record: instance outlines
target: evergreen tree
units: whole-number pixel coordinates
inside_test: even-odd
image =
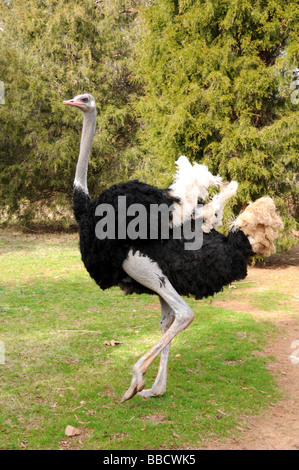
[[[174,160],[181,154],[185,154],[192,160],[206,163],[211,171],[220,173],[225,179],[238,181],[240,185],[235,210],[239,210],[242,203],[265,194],[275,195],[277,202],[294,204],[298,195],[298,185],[295,180],[298,169],[298,150],[296,136],[298,129],[298,105],[292,103],[290,96],[293,70],[298,66],[298,5],[296,0],[155,0],[145,3],[138,19],[139,25],[136,68],[138,77],[143,86],[143,94],[140,98],[137,106],[143,125],[141,133],[144,151],[150,156],[156,157],[153,167],[168,175],[172,173]],[[153,172],[152,179],[157,178]]]
[[[33,216],[33,202],[70,199],[83,117],[66,111],[61,101],[83,91],[90,91],[97,100],[99,112],[97,132],[90,161],[89,186],[92,195],[114,183],[134,177],[159,185],[168,185],[172,180],[174,161],[183,153],[193,160],[206,163],[214,173],[219,172],[226,180],[236,179],[240,184],[234,210],[238,211],[242,203],[268,193],[281,205],[294,206],[298,197],[298,163],[296,133],[298,124],[298,102],[291,99],[294,82],[293,72],[298,65],[298,16],[296,0],[93,0],[28,0],[24,2],[0,0],[0,79],[5,85],[5,105],[0,105],[0,204],[14,213],[21,207],[29,217]]]
[[[98,128],[91,157],[89,179],[90,194],[95,194],[111,184],[127,177],[134,167],[136,161],[132,148],[136,126],[136,120],[130,104],[136,93],[136,86],[131,82],[128,66],[128,58],[130,54],[130,43],[126,31],[134,21],[135,13],[132,8],[133,0],[80,0],[75,2],[67,0],[28,0],[24,2],[13,0],[6,2],[0,0],[0,15],[2,23],[0,34],[1,53],[0,60],[0,79],[5,83],[6,101],[0,108],[0,170],[1,174],[0,200],[2,205],[14,212],[21,207],[28,217],[33,217],[33,202],[45,200],[47,204],[54,195],[56,200],[71,198],[73,180],[78,153],[82,122],[82,117],[65,109],[61,101],[87,91],[95,96],[99,110]]]

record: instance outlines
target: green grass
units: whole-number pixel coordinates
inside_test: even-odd
[[[270,311],[274,312],[279,311],[285,311],[289,312],[295,310],[293,305],[290,302],[290,293],[284,293],[279,291],[283,288],[286,292],[287,290],[284,284],[283,286],[275,285],[272,281],[272,287],[268,289],[264,287],[260,288],[258,283],[254,281],[247,282],[245,281],[233,284],[233,288],[225,287],[222,292],[217,295],[217,300],[237,300],[248,301],[251,306],[263,311]],[[250,289],[255,288],[254,294]],[[291,290],[291,295],[294,293]]]
[[[190,327],[174,339],[170,356],[167,393],[162,397],[146,400],[138,396],[121,405],[119,400],[130,384],[133,364],[160,337],[159,324],[160,315],[158,298],[146,295],[125,297],[117,288],[101,292],[83,269],[75,238],[64,235],[57,237],[29,238],[23,237],[1,238],[0,340],[4,342],[6,351],[5,364],[0,365],[0,449],[56,449],[60,446],[76,446],[86,449],[159,449],[198,447],[204,439],[211,437],[223,437],[235,432],[244,415],[258,412],[276,399],[279,391],[266,366],[270,359],[256,353],[275,332],[275,327],[269,322],[255,321],[252,316],[213,306],[210,300],[199,301],[187,300],[195,311],[196,319]],[[74,439],[65,437],[64,430],[68,424],[80,429],[82,435]],[[146,373],[146,385],[150,387],[157,371],[157,360]],[[113,339],[121,343],[115,346],[107,346],[103,343]],[[227,289],[221,296],[230,295]]]
[[[289,311],[295,308],[289,304],[289,296],[283,293],[279,293],[274,289],[268,289],[255,295],[250,301],[253,306],[255,306],[261,310],[268,311],[272,310],[273,311],[282,310]]]

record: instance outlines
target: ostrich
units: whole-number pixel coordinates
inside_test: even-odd
[[[202,248],[195,250],[185,250],[184,237],[176,238],[170,235],[168,239],[130,239],[121,235],[119,226],[115,237],[99,239],[94,232],[99,218],[96,214],[97,207],[102,204],[109,204],[115,208],[116,219],[122,216],[118,208],[118,197],[126,196],[126,205],[140,203],[147,209],[153,204],[165,204],[174,209],[169,221],[174,226],[183,222],[182,206],[186,205],[189,218],[194,217],[195,199],[205,197],[207,186],[220,184],[221,178],[212,176],[207,169],[200,168],[205,176],[196,190],[185,181],[183,166],[188,167],[185,158],[180,159],[179,170],[181,177],[169,189],[161,189],[135,180],[115,185],[104,191],[94,200],[89,197],[87,185],[87,172],[89,155],[96,127],[96,104],[92,95],[85,93],[63,103],[79,108],[83,113],[83,125],[79,156],[76,169],[73,192],[73,209],[79,230],[80,248],[82,260],[88,272],[102,290],[117,285],[128,294],[135,292],[157,294],[161,304],[161,318],[160,325],[162,332],[161,339],[137,361],[133,368],[133,374],[130,386],[123,396],[121,402],[129,399],[138,393],[144,397],[154,397],[163,395],[166,390],[168,360],[171,342],[178,333],[189,326],[194,318],[194,313],[182,296],[191,295],[198,299],[212,295],[222,290],[223,286],[246,277],[248,260],[253,253],[268,255],[276,251],[273,242],[282,223],[276,212],[275,204],[269,196],[263,197],[248,206],[233,223],[227,237],[213,229],[221,223],[222,209],[226,197],[221,199],[221,194],[210,203],[208,218],[209,227],[203,234]],[[145,389],[144,376],[151,363],[161,354],[157,376],[151,388]],[[236,191],[236,183],[226,193],[227,197]],[[188,205],[188,195],[191,189],[193,193]],[[220,209],[220,214],[214,212]]]

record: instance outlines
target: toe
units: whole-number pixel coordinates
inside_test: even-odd
[[[126,392],[121,399],[121,403],[131,398],[139,392],[140,392],[143,390],[145,383],[141,374],[136,377],[133,378],[131,384],[129,388]]]

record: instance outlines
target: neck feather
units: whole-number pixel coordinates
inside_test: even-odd
[[[95,131],[96,125],[96,109],[88,112],[83,113],[83,127],[82,131],[80,147],[80,151],[75,174],[74,187],[81,190],[86,194],[88,194],[87,179],[88,164],[90,151]]]

